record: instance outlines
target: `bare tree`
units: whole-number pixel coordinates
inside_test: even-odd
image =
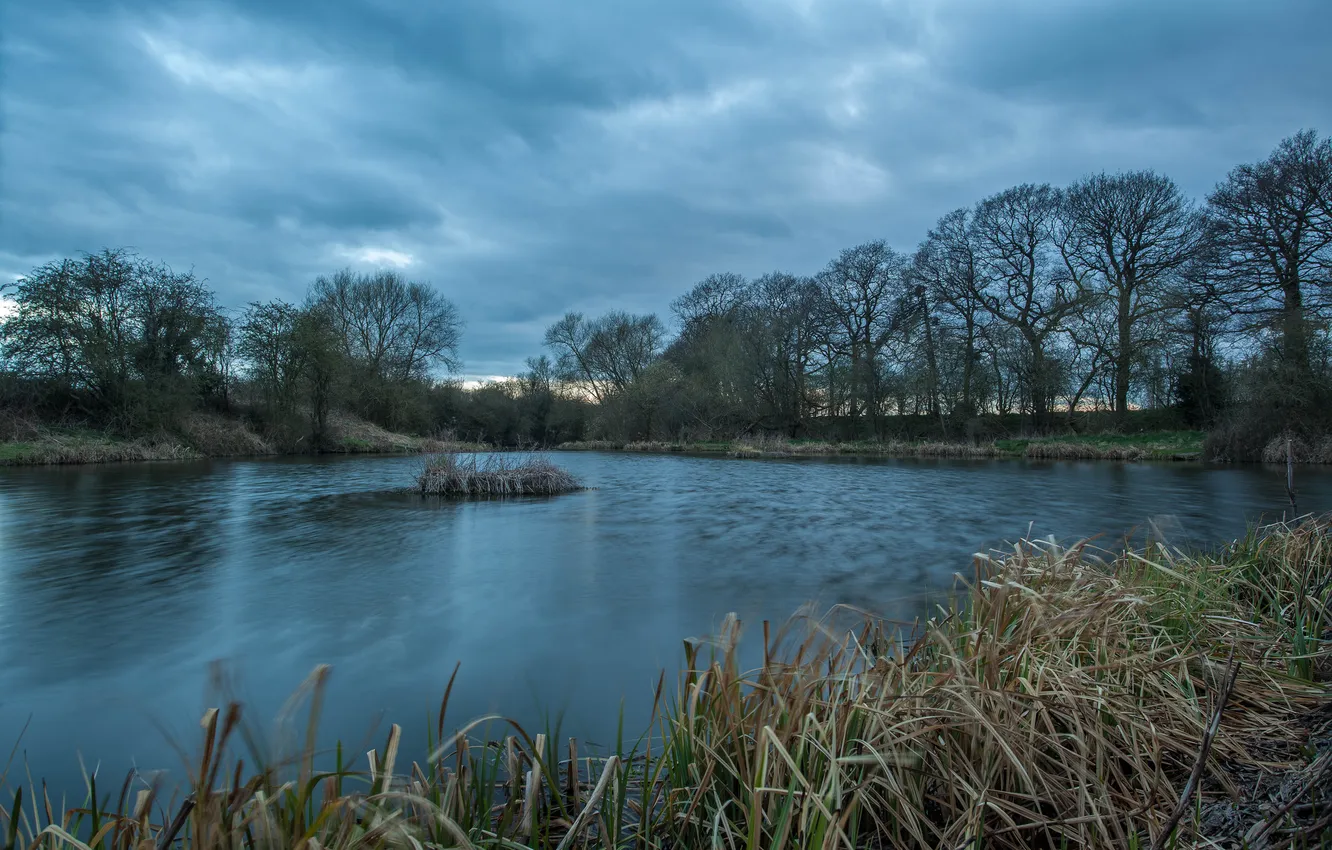
[[[262,394],[266,406],[272,411],[284,413],[294,410],[298,399],[299,382],[302,371],[302,356],[296,340],[301,311],[297,306],[280,300],[264,303],[255,302],[249,305],[238,326],[238,349],[245,362],[246,373]]]
[[[633,315],[620,311],[615,311],[593,320],[588,320],[580,313],[570,312],[548,328],[545,335],[545,345],[555,353],[557,371],[563,379],[584,384],[599,403],[624,390],[655,361],[661,351],[665,336],[665,329],[655,314]]]
[[[363,364],[372,375],[385,380],[400,381],[427,376],[433,368],[442,366],[450,372],[458,368],[457,349],[461,338],[462,321],[454,305],[427,284],[408,281],[395,271],[382,271],[368,275],[342,270],[329,277],[317,277],[311,292],[312,299],[328,311],[329,319],[344,341],[346,354],[354,361]]]
[[[761,403],[773,413],[790,437],[798,436],[811,405],[809,379],[820,336],[825,335],[819,325],[820,290],[813,279],[775,271],[753,281],[751,298],[754,308],[749,339],[757,366],[757,390]]]
[[[1148,320],[1170,308],[1170,285],[1173,274],[1195,252],[1199,237],[1198,217],[1173,180],[1149,170],[1110,175],[1102,173],[1076,182],[1064,193],[1063,220],[1058,246],[1071,276],[1079,282],[1087,305],[1096,311],[1107,310],[1112,317],[1115,333],[1106,340],[1111,346],[1101,354],[1113,362],[1114,409],[1121,422],[1127,416],[1133,363],[1145,341],[1140,335]],[[1089,334],[1082,344],[1089,344],[1099,337]]]
[[[1048,185],[1023,184],[985,199],[975,209],[973,223],[978,272],[976,295],[989,313],[1018,333],[1026,347],[1024,382],[1033,420],[1038,427],[1045,427],[1058,382],[1058,364],[1050,360],[1049,349],[1055,337],[1064,331],[1065,321],[1082,302],[1075,283],[1065,273],[1053,245],[1060,208],[1059,192]]]
[[[817,277],[827,311],[833,345],[849,362],[849,416],[853,418],[869,413],[874,431],[878,431],[881,398],[878,365],[879,358],[893,333],[901,329],[899,320],[904,296],[904,258],[880,239],[842,251]]]
[[[728,272],[709,276],[694,286],[690,292],[674,300],[670,306],[680,325],[682,333],[687,333],[691,327],[734,314],[743,307],[749,296],[748,282],[742,275]]]
[[[983,327],[988,315],[981,297],[978,282],[978,262],[975,234],[971,226],[971,211],[965,208],[952,211],[941,218],[918,249],[913,259],[912,275],[927,287],[944,327],[957,333],[962,343],[959,412],[965,416],[973,416],[979,410],[977,388]]]
[[[709,276],[671,304],[680,331],[663,356],[679,369],[684,386],[678,395],[679,413],[688,419],[692,429],[707,437],[719,430],[742,432],[751,428],[758,417],[753,390],[757,365],[747,345],[753,313],[750,302],[750,286],[743,276],[733,273],[722,273]]]
[[[1273,330],[1279,338],[1278,354],[1295,383],[1307,383],[1310,368],[1311,318],[1325,316],[1332,301],[1332,213],[1328,197],[1332,194],[1332,139],[1319,140],[1316,133],[1308,129],[1282,141],[1268,159],[1235,167],[1208,197],[1209,211],[1226,254],[1221,261],[1227,277],[1226,291],[1233,310],[1254,320],[1258,327]]]

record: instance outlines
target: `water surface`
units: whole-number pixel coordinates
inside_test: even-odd
[[[630,718],[645,711],[660,668],[677,669],[682,638],[709,633],[730,610],[749,623],[783,620],[805,601],[854,604],[891,617],[913,619],[969,564],[970,554],[1033,531],[1068,538],[1103,533],[1115,536],[1155,516],[1179,543],[1234,537],[1262,513],[1278,516],[1285,503],[1284,469],[1068,462],[806,459],[751,461],[673,456],[561,454],[555,457],[597,489],[546,500],[451,503],[392,492],[410,483],[420,458],[275,459],[0,470],[0,758],[32,718],[20,744],[34,770],[60,788],[79,787],[77,754],[117,775],[133,763],[144,769],[179,766],[165,733],[195,745],[198,713],[208,704],[208,663],[225,659],[251,711],[267,720],[317,662],[334,666],[325,730],[359,744],[382,712],[420,740],[456,662],[462,662],[450,715],[457,722],[494,710],[531,722],[566,711],[565,732],[603,742],[612,734],[623,696]],[[1332,509],[1332,474],[1300,469],[1301,510]]]

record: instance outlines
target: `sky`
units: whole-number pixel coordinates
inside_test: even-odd
[[[669,311],[669,302],[711,272],[816,272],[841,249],[879,237],[909,252],[941,214],[1023,181],[1063,184],[1093,172],[1149,168],[1168,174],[1190,195],[1201,199],[1234,165],[1263,158],[1284,137],[1306,127],[1332,133],[1330,0],[662,0],[385,0],[138,2],[20,0],[0,4],[0,281],[8,281],[51,259],[122,246],[204,278],[229,309],[272,298],[300,301],[313,277],[342,268],[392,268],[433,285],[456,303],[467,322],[461,347],[464,378],[511,375],[541,349],[543,329],[566,311]]]

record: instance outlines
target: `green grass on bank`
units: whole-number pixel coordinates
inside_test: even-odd
[[[712,639],[687,641],[679,678],[661,679],[650,724],[620,732],[616,745],[603,751],[495,716],[455,720],[448,715],[452,679],[421,741],[409,744],[397,724],[371,752],[317,751],[313,742],[330,669],[320,666],[285,710],[287,750],[265,755],[245,747],[254,730],[238,702],[204,714],[200,744],[186,774],[190,795],[167,800],[142,774],[119,775],[105,765],[88,776],[85,799],[54,800],[40,781],[42,765],[17,765],[0,776],[0,833],[8,846],[111,850],[145,847],[341,850],[345,848],[593,848],[784,850],[788,848],[1079,848],[1326,847],[1332,835],[1332,740],[1328,737],[1332,523],[1309,519],[1297,525],[1266,528],[1205,554],[1187,555],[1160,544],[1118,553],[1030,540],[977,562],[952,602],[909,631],[846,610],[751,631],[745,640],[762,642],[761,664],[753,671],[740,668],[741,623],[729,616]]]
[[[0,442],[0,464],[9,463],[21,463],[33,453],[34,446],[31,442]]]
[[[1112,457],[1121,454],[1126,459],[1153,459],[1160,460],[1201,458],[1206,433],[1201,431],[1160,431],[1147,433],[1070,435],[1044,438],[997,440],[993,443],[997,449],[1015,456],[1040,457],[1080,456],[1080,451],[1092,456]]]

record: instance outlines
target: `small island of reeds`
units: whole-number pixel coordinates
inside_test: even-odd
[[[456,498],[498,498],[518,496],[550,496],[584,489],[578,477],[540,456],[522,455],[445,453],[431,457],[418,477],[417,488],[422,495]]]

